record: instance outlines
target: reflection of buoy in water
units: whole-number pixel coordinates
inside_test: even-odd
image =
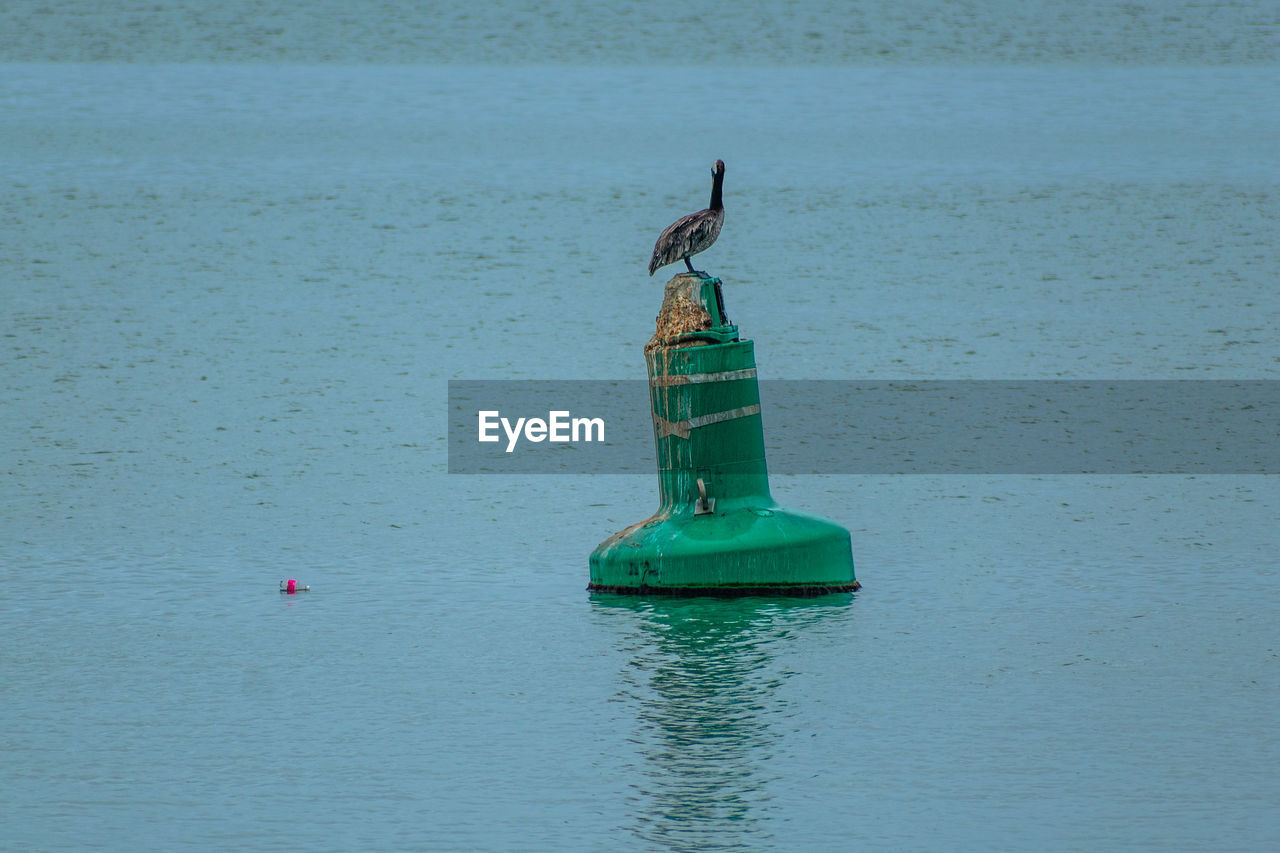
[[[286,581],[281,579],[280,586],[280,591],[289,594],[294,594],[298,592],[306,592],[310,590],[310,586],[304,586],[298,585],[296,579],[289,579]]]

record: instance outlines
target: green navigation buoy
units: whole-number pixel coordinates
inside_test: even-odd
[[[737,327],[726,320],[719,279],[684,272],[668,282],[656,333],[645,349],[657,455],[660,507],[652,517],[622,530],[600,544],[590,556],[590,590],[599,592],[688,595],[816,595],[857,590],[849,531],[833,522],[780,507],[771,496],[768,481],[753,342],[739,339]]]

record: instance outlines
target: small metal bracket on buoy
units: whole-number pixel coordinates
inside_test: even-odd
[[[714,279],[714,290],[715,300],[719,316],[719,323],[716,325],[727,326],[732,325],[729,320],[726,313],[721,283],[721,279]]]
[[[695,507],[695,515],[710,514],[714,513],[715,502],[715,498],[708,499],[706,484],[702,478],[698,478],[696,481],[699,497]]]

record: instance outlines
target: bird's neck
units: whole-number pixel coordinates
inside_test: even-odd
[[[709,208],[712,210],[719,210],[723,208],[722,197],[722,193],[723,173],[716,173],[713,178],[713,184]]]

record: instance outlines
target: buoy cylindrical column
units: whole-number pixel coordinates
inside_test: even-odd
[[[681,274],[669,282],[657,333],[646,350],[659,480],[659,510],[650,518],[621,531],[600,544],[590,556],[591,590],[613,592],[737,595],[766,594],[813,595],[857,589],[848,530],[829,521],[779,507],[770,495],[753,342],[741,340],[724,316],[719,280]],[[664,330],[664,318],[679,317],[678,323]]]

